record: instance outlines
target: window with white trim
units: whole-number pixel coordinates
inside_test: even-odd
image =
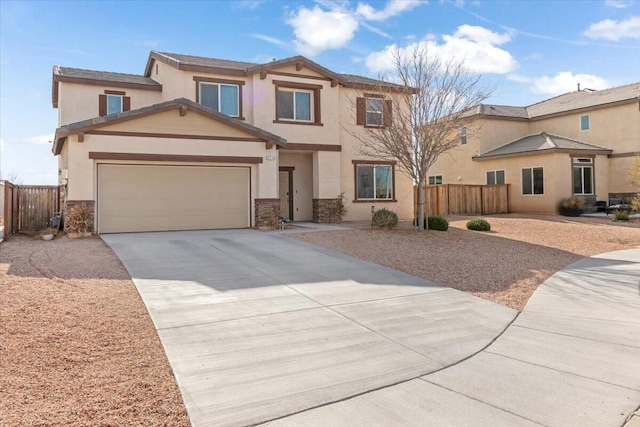
[[[464,126],[460,128],[460,137],[461,145],[466,145],[467,143],[467,128]]]
[[[486,181],[487,185],[500,185],[505,184],[505,171],[503,170],[496,170],[494,171],[487,171],[486,174]]]
[[[282,120],[288,120],[310,122],[314,116],[313,107],[313,91],[309,90],[284,88],[284,87],[278,89],[278,115],[277,119]]]
[[[383,113],[384,105],[384,101],[382,98],[366,97],[366,126],[377,127],[382,127],[384,124]]]
[[[219,83],[199,82],[199,102],[202,105],[229,116],[235,117],[239,117],[239,86],[235,85]]]
[[[428,176],[428,185],[438,185],[443,184],[443,179],[442,175],[431,175],[433,176]]]
[[[119,95],[108,94],[106,95],[107,105],[107,115],[112,114],[121,113],[123,110],[123,96]]]
[[[356,178],[356,200],[389,200],[393,199],[393,164],[355,164]]]
[[[590,116],[588,115],[584,115],[580,116],[580,129],[581,131],[585,131],[590,129]]]
[[[544,176],[542,167],[537,167],[535,168],[526,168],[522,169],[522,195],[540,195],[544,194]]]
[[[582,158],[574,157],[572,159],[573,169],[572,173],[573,181],[573,194],[578,195],[590,195],[594,193],[594,172],[593,165],[594,163],[593,158]]]

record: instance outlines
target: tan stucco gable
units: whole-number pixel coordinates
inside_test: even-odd
[[[163,137],[174,136],[195,139],[232,140],[264,142],[268,148],[274,145],[284,146],[287,142],[284,138],[202,106],[184,98],[121,113],[96,118],[63,126],[57,129],[52,150],[55,155],[59,155],[67,137],[71,135],[77,135],[80,142],[84,139],[84,134],[108,134],[122,136],[132,136]]]

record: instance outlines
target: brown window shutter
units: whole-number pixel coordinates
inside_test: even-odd
[[[103,94],[99,94],[99,116],[106,116],[107,114],[107,96]]]
[[[356,115],[357,125],[360,125],[364,126],[366,123],[366,103],[365,98],[359,96],[356,100]]]
[[[384,126],[387,127],[391,127],[393,122],[392,113],[393,105],[392,100],[385,100],[384,103],[383,116]]]
[[[130,109],[130,97],[128,96],[124,96],[123,99],[123,112],[131,110]]]

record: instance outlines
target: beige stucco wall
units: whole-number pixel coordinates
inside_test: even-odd
[[[126,92],[126,96],[131,96],[131,108],[132,110],[155,104],[162,101],[162,97],[161,92],[146,90],[112,87],[108,85],[102,86],[84,85],[75,83],[63,82],[59,82],[58,126],[60,126],[81,121],[99,116],[99,95],[104,93],[105,90],[113,90]]]
[[[284,151],[279,151],[279,167],[285,166],[294,167],[293,176],[293,194],[294,216],[294,221],[312,221],[313,179],[313,155],[311,152],[307,153],[288,153]]]
[[[618,158],[613,158],[609,159],[609,192],[614,193],[619,193],[640,192],[640,188],[633,186],[630,181],[629,172],[634,165],[635,159],[634,157],[622,157]]]

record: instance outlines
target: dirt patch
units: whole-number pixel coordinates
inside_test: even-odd
[[[466,222],[473,217],[459,216],[448,217],[450,227],[448,232],[430,231],[419,233],[408,223],[403,223],[395,230],[371,229],[369,222],[356,222],[344,224],[354,229],[344,231],[320,232],[289,235],[289,236],[396,269],[464,291],[521,311],[537,287],[552,274],[566,266],[585,257],[610,251],[633,248],[640,245],[640,221],[624,223],[605,218],[581,218],[571,219],[555,216],[528,216],[512,214],[486,217],[492,228],[491,232],[485,233],[466,230]]]
[[[99,238],[76,240],[61,237],[49,242],[34,238],[18,236],[0,244],[0,325],[0,426],[39,426],[43,425],[106,426],[127,425],[190,426],[181,397],[157,334],[145,307],[126,271],[116,256]]]

